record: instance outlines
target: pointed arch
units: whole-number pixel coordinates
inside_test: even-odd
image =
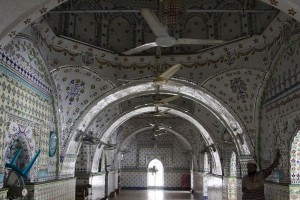
[[[179,94],[205,106],[217,116],[223,122],[228,129],[231,135],[240,154],[245,155],[249,155],[251,146],[247,144],[247,137],[244,133],[244,128],[239,120],[235,115],[233,111],[229,113],[229,108],[225,105],[223,105],[211,94],[203,88],[193,85],[185,81],[174,80],[169,80],[165,85],[161,86],[161,92],[168,94]],[[145,83],[140,84],[134,83],[130,83],[116,88],[93,105],[90,106],[90,109],[83,113],[81,120],[77,119],[78,123],[75,127],[80,130],[84,130],[97,114],[100,110],[104,109],[107,105],[115,104],[121,102],[126,99],[136,97],[142,95],[150,94],[155,93],[155,88],[152,83],[145,81]]]

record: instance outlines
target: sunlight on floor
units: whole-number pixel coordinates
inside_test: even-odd
[[[163,190],[148,190],[148,200],[163,200],[164,198],[164,194]]]
[[[196,199],[190,192],[186,191],[177,191],[159,190],[121,190],[120,194],[117,196],[116,200],[175,200],[173,199],[180,200],[192,200]]]

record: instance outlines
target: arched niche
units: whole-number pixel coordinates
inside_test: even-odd
[[[21,168],[19,169],[24,169],[28,164],[33,157],[35,153],[36,148],[35,150],[36,143],[34,134],[34,130],[32,127],[24,125],[20,123],[13,122],[9,122],[8,125],[7,132],[5,135],[5,139],[6,143],[4,149],[4,160],[3,164],[8,163],[10,162],[19,148],[23,148],[22,149],[21,153],[17,160],[17,166]],[[36,177],[37,177],[37,169],[35,164],[32,169],[30,171],[28,175],[28,180],[30,180]]]

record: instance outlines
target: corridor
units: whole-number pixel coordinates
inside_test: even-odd
[[[300,0],[112,0],[1,0],[0,17],[0,199],[76,200],[85,199],[98,200],[102,199],[133,200],[185,200],[189,199],[240,200],[244,194],[242,188],[262,192],[263,180],[265,200],[300,200]],[[259,176],[259,184],[252,184],[252,176]]]
[[[117,196],[116,200],[172,200],[176,199],[181,200],[192,200],[196,199],[193,194],[192,194],[188,191],[178,191],[158,190],[121,190],[119,195]]]

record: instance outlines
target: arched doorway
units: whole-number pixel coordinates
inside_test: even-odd
[[[153,160],[149,162],[148,166],[147,183],[148,188],[163,188],[164,186],[164,169],[163,165],[161,161],[157,159],[153,159]]]

